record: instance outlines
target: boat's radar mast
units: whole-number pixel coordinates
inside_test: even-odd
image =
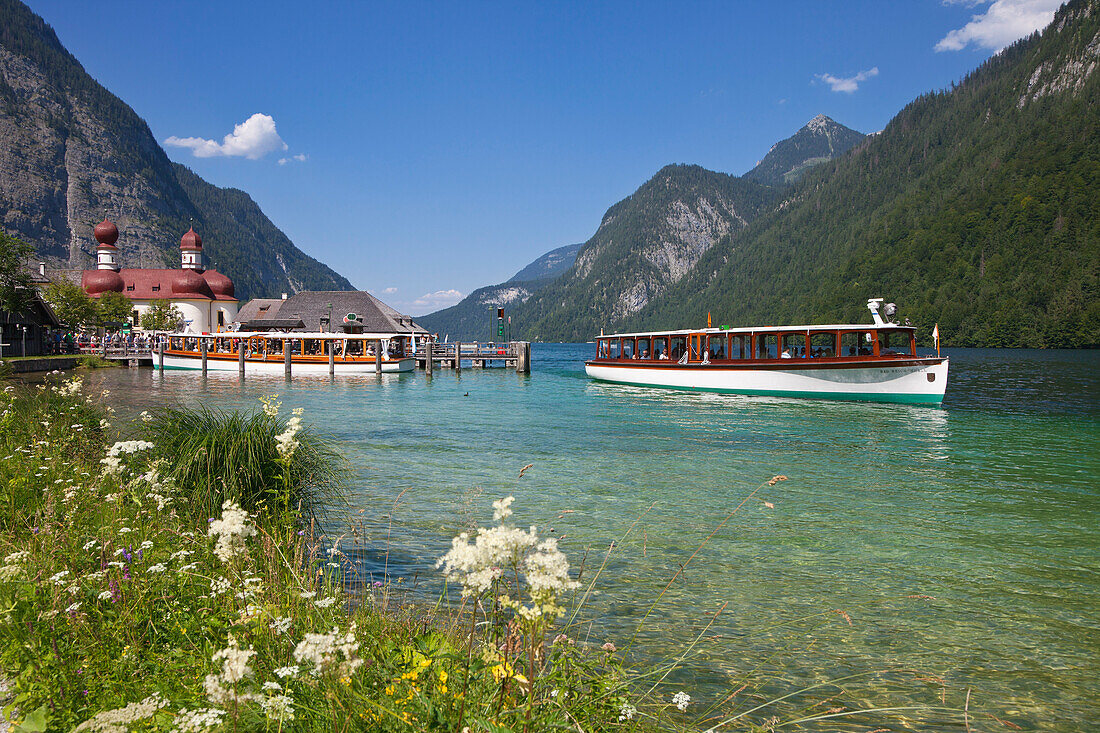
[[[897,323],[897,306],[893,303],[887,303],[883,306],[884,298],[873,298],[868,300],[867,306],[871,313],[875,325],[886,325],[892,323]],[[885,316],[885,320],[880,313],[880,307],[882,308],[882,312]]]

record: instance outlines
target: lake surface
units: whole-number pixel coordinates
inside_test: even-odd
[[[582,370],[592,345],[535,345],[530,376],[500,369],[341,378],[258,378],[120,369],[87,373],[88,384],[108,389],[123,414],[173,401],[226,408],[255,407],[259,395],[278,392],[284,411],[303,406],[306,420],[339,440],[348,460],[351,514],[361,509],[367,541],[359,555],[364,571],[380,578],[388,558],[389,575],[400,577],[429,600],[443,588],[433,563],[449,546],[451,537],[475,523],[489,524],[492,500],[513,493],[516,521],[558,536],[575,569],[584,561],[589,580],[613,541],[617,544],[582,615],[591,642],[613,641],[623,650],[637,633],[629,658],[639,668],[680,653],[701,633],[703,639],[668,682],[693,694],[693,711],[751,681],[768,698],[855,674],[888,669],[891,673],[851,681],[833,705],[964,705],[968,688],[973,730],[1013,730],[986,712],[1027,730],[1087,730],[1100,714],[1100,352],[952,349],[948,393],[942,408],[713,395],[641,389],[590,382]],[[929,711],[909,726],[921,730],[964,730],[960,717]],[[639,622],[680,567],[713,534],[639,628]],[[776,474],[789,479],[763,488],[715,532],[738,504]],[[784,720],[797,716],[790,707],[775,710]],[[829,729],[853,729],[842,718]],[[740,697],[741,709],[760,700]]]

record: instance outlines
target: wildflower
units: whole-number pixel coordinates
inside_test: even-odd
[[[116,442],[108,451],[106,457],[100,461],[107,467],[107,473],[113,473],[120,472],[124,455],[131,455],[143,451],[151,449],[155,447],[153,443],[147,441],[137,440]],[[101,427],[107,427],[108,425],[106,420],[101,422]]]
[[[335,603],[336,599],[335,597],[325,597],[327,598],[320,599],[314,602],[314,605],[319,608],[329,608]]]
[[[227,563],[241,555],[247,555],[246,539],[256,534],[256,529],[247,524],[248,514],[237,504],[231,500],[226,500],[223,504],[223,511],[221,519],[214,520],[209,523],[208,534],[217,538],[214,553],[220,560]]]
[[[605,642],[601,647],[602,650],[610,653],[614,653],[617,649],[616,645],[611,642]]]
[[[193,551],[187,550],[180,550],[169,555],[171,560],[181,559],[185,559],[189,557],[194,554]]]
[[[211,580],[211,595],[214,596],[220,595],[228,591],[231,585],[228,579],[221,577],[216,577]]]
[[[632,720],[637,713],[637,709],[629,703],[623,703],[621,707],[619,716],[618,718],[620,722],[626,720]]]
[[[514,496],[509,496],[492,503],[494,511],[494,521],[498,522],[512,515],[513,513],[509,506],[514,502]]]
[[[147,570],[147,572],[152,573],[157,573],[157,574],[165,572],[167,570],[167,566],[162,563],[158,563],[150,566]]]
[[[147,540],[143,541],[139,547],[140,550],[147,549],[153,547],[154,543],[151,541]]]
[[[190,710],[182,708],[177,712],[176,726],[173,730],[174,733],[200,733],[214,727],[220,726],[226,713],[224,710],[212,708]]]
[[[299,594],[301,598],[306,600],[314,598],[318,594],[314,591],[304,591]]]
[[[284,695],[274,695],[261,700],[261,706],[266,716],[270,720],[280,722],[294,719],[293,708],[293,700],[290,696]]]
[[[263,411],[266,416],[273,419],[278,416],[279,408],[282,402],[276,401],[277,393],[269,396],[261,396],[259,399],[263,405]]]
[[[161,697],[159,693],[155,693],[139,702],[131,703],[122,708],[102,711],[73,729],[73,733],[78,733],[82,731],[101,731],[105,733],[117,733],[129,730],[132,723],[152,718],[159,710],[167,706],[168,702]]]
[[[686,710],[691,700],[690,695],[683,691],[678,691],[672,698],[673,704],[682,712]]]
[[[262,688],[265,691],[280,691],[284,688],[277,682],[271,681],[267,681],[263,683]]]
[[[65,578],[70,575],[70,571],[64,570],[55,574],[49,578],[49,581],[53,583],[58,586],[66,584]]]
[[[79,602],[77,602],[72,604],[66,608],[66,613],[71,614],[75,614],[76,611],[79,610],[82,604]]]
[[[285,430],[275,438],[276,448],[281,458],[285,461],[289,460],[299,445],[295,437],[301,429],[301,418],[297,413],[287,421]]]
[[[338,677],[350,676],[364,661],[357,656],[359,644],[355,636],[355,626],[353,622],[347,633],[342,635],[335,626],[329,634],[307,633],[293,651],[293,657],[296,662],[310,662],[319,674],[335,669]]]
[[[4,563],[9,565],[19,563],[29,558],[30,557],[30,553],[26,551],[18,551],[10,554],[4,558]]]
[[[210,701],[214,703],[222,703],[253,699],[255,696],[236,690],[240,682],[252,676],[252,669],[247,662],[257,653],[251,648],[242,650],[234,637],[230,634],[227,647],[214,653],[211,660],[216,664],[221,661],[221,670],[216,674],[207,675],[204,681],[204,688]]]
[[[277,676],[281,678],[294,677],[298,675],[300,671],[300,666],[294,665],[277,668],[273,671]]]
[[[147,424],[153,421],[152,415],[147,411],[142,411],[139,416],[142,422]]]
[[[98,600],[103,601],[110,600],[113,596],[112,591],[108,590],[100,593],[97,597]]]

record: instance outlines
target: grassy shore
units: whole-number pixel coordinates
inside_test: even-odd
[[[171,410],[120,427],[75,378],[31,387],[7,386],[0,397],[0,602],[2,606],[0,672],[9,681],[19,730],[516,730],[650,729],[662,706],[638,715],[626,676],[613,650],[586,646],[564,635],[551,642],[545,637],[559,612],[558,597],[572,584],[553,547],[503,523],[493,530],[519,544],[497,558],[518,574],[511,580],[499,573],[468,593],[459,611],[420,607],[403,599],[399,588],[349,583],[340,540],[316,542],[309,497],[333,497],[339,463],[328,445],[272,401],[246,416]],[[446,568],[457,583],[474,583],[473,543]],[[561,588],[532,588],[520,578],[555,577]],[[511,606],[498,602],[506,585],[515,600]]]

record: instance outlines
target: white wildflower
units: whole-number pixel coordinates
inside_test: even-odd
[[[313,598],[318,594],[314,591],[305,591],[300,593],[300,597],[307,600]]]
[[[97,597],[98,600],[103,601],[110,600],[114,594],[109,590],[100,593]]]
[[[72,604],[66,608],[66,613],[72,614],[79,610],[82,604],[79,602],[77,602]]]
[[[211,580],[211,595],[214,596],[220,595],[228,591],[231,585],[229,580],[223,577],[216,577]]]
[[[247,554],[246,538],[256,535],[256,529],[248,525],[248,514],[237,504],[231,500],[226,500],[223,504],[223,513],[221,518],[210,523],[208,530],[209,535],[217,538],[214,553],[221,561],[228,563],[238,556]]]
[[[620,722],[626,720],[632,720],[637,713],[637,709],[629,703],[623,703],[620,710],[619,719]]]
[[[494,521],[498,522],[512,515],[513,511],[510,509],[510,505],[515,501],[515,496],[509,496],[494,502],[492,506],[494,510]]]
[[[189,557],[194,554],[192,550],[180,550],[175,552],[170,555],[170,560],[185,559]]]
[[[259,399],[263,405],[263,411],[266,416],[273,419],[278,416],[279,408],[282,402],[276,401],[277,393],[269,396],[261,396]]]
[[[289,460],[299,445],[295,437],[302,427],[302,422],[301,417],[296,414],[287,421],[285,430],[280,434],[275,437],[276,448],[280,456],[284,461]]]
[[[17,551],[10,554],[4,558],[4,564],[14,564],[22,562],[30,557],[30,553],[27,551]]]
[[[131,724],[151,718],[155,715],[157,711],[167,706],[168,702],[161,697],[159,693],[155,693],[139,702],[131,703],[122,708],[99,712],[94,716],[73,729],[73,733],[78,733],[82,731],[98,731],[102,733],[124,733],[130,729]]]
[[[216,726],[220,726],[226,713],[224,710],[213,708],[190,710],[182,707],[177,714],[175,727],[172,733],[200,733]]]
[[[153,547],[154,543],[150,540],[146,540],[140,544],[139,549],[144,550]]]
[[[261,699],[261,706],[266,716],[270,720],[280,722],[294,719],[293,708],[293,699],[287,695],[275,695]]]
[[[300,671],[300,667],[297,665],[292,665],[290,666],[286,666],[274,669],[274,674],[281,678],[296,677]]]
[[[277,682],[271,681],[267,681],[263,683],[262,688],[265,691],[280,691],[284,688]]]
[[[210,701],[217,704],[236,701],[254,699],[255,696],[238,691],[237,686],[246,679],[251,677],[253,672],[248,663],[256,653],[252,648],[241,650],[236,639],[231,634],[228,640],[229,644],[226,648],[218,651],[212,656],[212,661],[216,664],[221,661],[221,668],[217,674],[208,675],[204,681],[204,688]]]
[[[153,421],[152,415],[147,411],[142,411],[139,416],[142,422],[147,424]]]
[[[322,673],[334,670],[339,677],[349,677],[364,661],[357,656],[359,645],[355,636],[356,627],[353,622],[347,633],[342,635],[335,626],[329,634],[307,633],[294,650],[293,657],[296,662],[310,662],[316,671]]]
[[[269,624],[269,628],[277,634],[284,634],[288,632],[292,625],[292,619],[289,617],[277,617]]]
[[[107,468],[107,473],[115,473],[120,471],[123,457],[154,448],[154,444],[148,441],[136,440],[130,441],[121,441],[117,442],[109,449],[105,458],[100,460]],[[107,427],[105,419],[101,424],[101,427]]]
[[[314,602],[314,605],[319,608],[329,608],[335,603],[336,599],[335,597],[328,597],[326,598],[320,599]]]
[[[70,571],[64,570],[52,575],[49,579],[49,581],[58,586],[66,584],[65,578],[70,575]]]
[[[167,570],[167,566],[163,563],[157,563],[147,568],[147,572],[157,574],[165,572]]]
[[[691,699],[690,695],[683,691],[678,691],[672,698],[672,703],[681,711],[686,711]]]

